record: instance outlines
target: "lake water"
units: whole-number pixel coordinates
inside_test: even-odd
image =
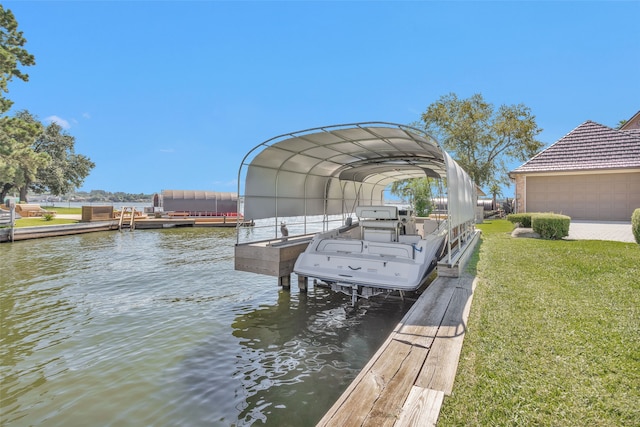
[[[350,307],[350,297],[311,285],[308,294],[298,293],[294,274],[291,293],[277,287],[277,278],[233,271],[233,249],[236,239],[235,230],[208,228],[173,229],[108,232],[0,244],[0,292],[1,314],[0,355],[0,424],[8,426],[248,426],[312,426],[325,414],[413,303],[396,299],[362,300],[355,310]]]

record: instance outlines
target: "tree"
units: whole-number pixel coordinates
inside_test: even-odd
[[[26,188],[29,182],[34,182],[39,169],[47,165],[50,161],[49,155],[43,152],[35,152],[32,148],[37,137],[42,131],[42,125],[37,122],[28,122],[16,117],[1,117],[0,122],[0,203],[4,200],[9,191],[14,188]]]
[[[35,65],[35,58],[22,47],[27,43],[22,32],[17,30],[18,24],[12,12],[0,5],[0,108],[0,114],[6,113],[11,107],[13,102],[3,96],[8,92],[8,83],[15,77],[26,82],[29,78],[28,74],[23,73],[19,68],[19,65],[26,66]]]
[[[493,210],[497,209],[498,206],[497,201],[497,197],[502,195],[502,191],[500,185],[497,183],[492,183],[489,189],[489,192],[492,196],[492,208]]]
[[[485,101],[480,93],[466,99],[460,99],[452,93],[442,97],[428,107],[421,117],[421,124],[427,132],[438,138],[444,147],[467,172],[477,185],[482,186],[507,182],[507,161],[514,159],[525,161],[537,153],[544,145],[535,138],[542,130],[537,125],[530,109],[522,104],[507,106],[502,104],[496,112],[493,105]]]
[[[86,156],[76,154],[74,150],[75,138],[67,133],[56,123],[52,123],[46,126],[39,122],[37,118],[27,111],[20,111],[13,120],[13,127],[7,125],[7,129],[16,131],[5,135],[0,142],[0,154],[6,151],[12,155],[7,157],[6,173],[2,174],[3,168],[0,168],[0,178],[2,199],[10,189],[15,188],[19,191],[21,200],[27,201],[27,193],[29,189],[39,193],[48,191],[55,195],[61,195],[67,193],[80,186],[95,164]]]
[[[432,194],[430,181],[426,178],[415,178],[392,182],[390,189],[391,193],[409,201],[410,205],[415,209],[417,216],[428,216],[432,209],[431,200]]]
[[[52,161],[46,166],[39,169],[36,178],[29,189],[39,193],[48,191],[55,195],[63,195],[81,186],[89,172],[95,165],[89,158],[83,155],[76,154],[74,150],[75,138],[67,133],[56,123],[50,123],[37,139],[34,146],[34,151],[46,153],[50,156]]]

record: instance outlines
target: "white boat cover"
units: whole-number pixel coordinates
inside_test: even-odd
[[[418,129],[398,124],[379,122],[369,122],[316,128],[282,135],[268,140],[257,146],[246,155],[241,164],[238,176],[238,193],[243,197],[245,218],[254,219],[317,215],[334,215],[352,212],[356,205],[384,205],[384,190],[392,182],[405,179],[426,177],[446,178],[451,226],[474,220],[475,187],[467,173],[441,148],[435,139]]]

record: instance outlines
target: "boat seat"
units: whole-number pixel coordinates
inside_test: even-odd
[[[363,231],[363,236],[364,240],[368,241],[379,242],[392,242],[396,241],[396,237],[397,235],[395,230],[389,229],[379,229],[365,228]]]
[[[362,242],[358,240],[325,239],[320,241],[317,247],[317,252],[332,252],[339,253],[337,252],[348,253],[362,253]]]
[[[382,244],[370,243],[368,245],[368,250],[369,254],[375,255],[388,256],[399,257],[412,259],[414,254],[413,247],[409,245],[401,244],[386,245]]]
[[[355,210],[358,218],[363,219],[398,219],[398,210],[396,206],[357,206]]]
[[[390,229],[395,229],[399,228],[400,221],[396,220],[363,220],[359,222],[362,228],[376,228],[381,229],[379,228]]]
[[[425,236],[432,233],[433,232],[438,228],[439,222],[435,220],[429,219],[425,219],[423,224],[423,228]]]
[[[400,235],[399,238],[399,242],[404,243],[412,244],[416,244],[421,240],[421,236],[417,234],[412,234],[414,235]]]

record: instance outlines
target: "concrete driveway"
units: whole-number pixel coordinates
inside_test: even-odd
[[[602,221],[591,221],[571,220],[569,234],[565,239],[574,240],[605,240],[635,243],[630,222]]]

